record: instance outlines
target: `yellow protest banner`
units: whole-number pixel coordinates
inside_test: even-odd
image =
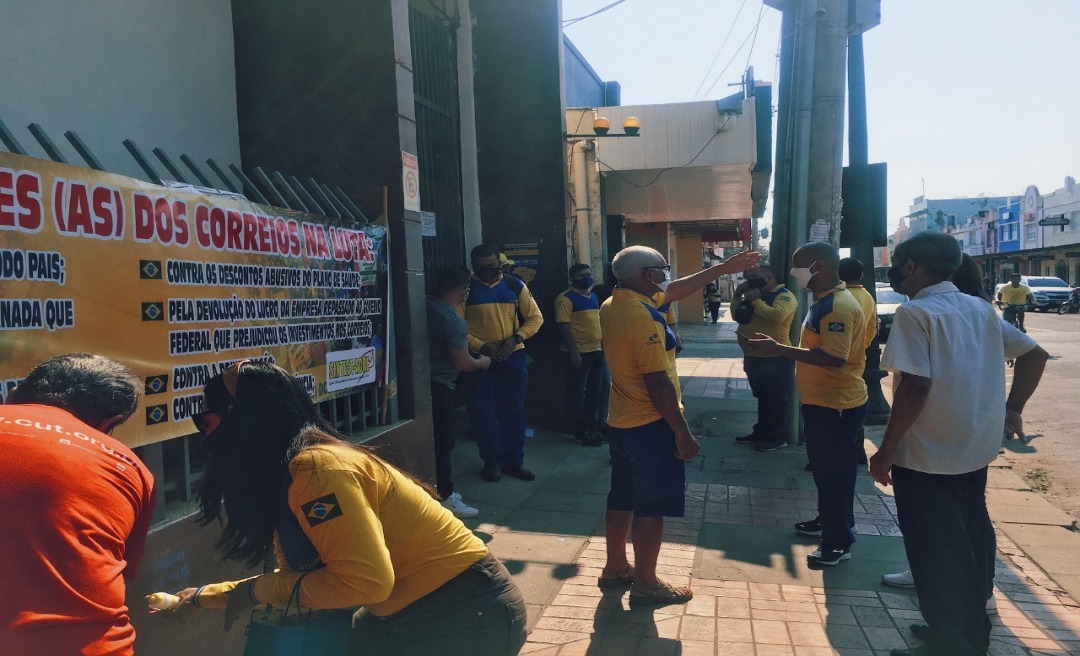
[[[298,376],[317,402],[381,380],[386,349],[386,228],[358,228],[347,222],[254,204],[237,195],[196,188],[163,187],[121,176],[0,152],[0,366],[3,395],[37,363],[53,355],[77,351],[101,353],[129,365],[146,383],[139,412],[115,433],[132,447],[194,432],[189,417],[202,409],[201,389],[208,379],[238,359],[262,359],[277,363]]]

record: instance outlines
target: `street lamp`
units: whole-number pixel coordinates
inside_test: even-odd
[[[566,139],[581,138],[612,137],[638,137],[641,125],[640,120],[635,117],[631,116],[624,118],[622,125],[624,133],[609,133],[610,127],[610,121],[606,118],[602,117],[598,117],[593,120],[593,134],[576,134],[564,133]]]

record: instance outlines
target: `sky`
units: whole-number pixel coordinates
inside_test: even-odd
[[[917,196],[940,199],[987,195],[1021,195],[1032,184],[1044,195],[1064,186],[1065,176],[1080,177],[1080,38],[1080,0],[881,0],[881,24],[864,34],[870,162],[888,163],[888,221],[891,233]],[[625,0],[595,16],[571,22],[616,0],[562,0],[565,33],[603,79],[621,83],[623,105],[683,102],[718,98],[733,94],[747,64],[754,67],[754,78],[773,83],[776,104],[781,13],[756,0]],[[772,220],[770,203],[763,225]]]

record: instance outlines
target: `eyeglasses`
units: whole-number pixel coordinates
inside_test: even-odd
[[[670,271],[672,265],[668,264],[664,264],[666,265],[662,265],[642,267],[642,270],[656,269],[666,271]]]

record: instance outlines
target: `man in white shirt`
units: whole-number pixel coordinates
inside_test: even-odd
[[[898,518],[923,615],[932,631],[927,645],[911,650],[892,650],[893,656],[971,656],[987,654],[991,626],[985,611],[989,563],[994,544],[994,530],[985,507],[986,466],[997,457],[1002,433],[1023,435],[1021,411],[1039,383],[1048,354],[1031,339],[999,318],[988,303],[960,292],[948,279],[960,264],[961,252],[953,236],[923,231],[897,246],[889,276],[893,288],[912,299],[897,309],[881,368],[902,374],[881,448],[870,460],[870,473],[882,485],[894,484]],[[1004,362],[1016,358],[1013,384],[1006,401]]]

